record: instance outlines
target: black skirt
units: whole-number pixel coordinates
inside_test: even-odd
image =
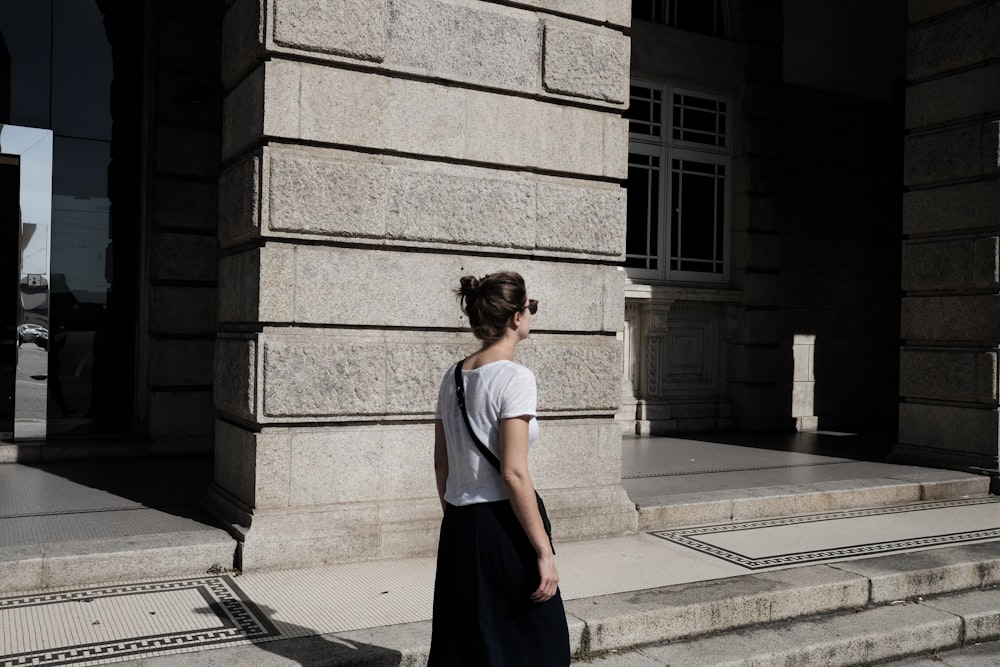
[[[544,603],[534,604],[529,598],[539,585],[536,554],[507,500],[456,507],[447,505],[441,527],[433,605],[432,637],[428,667],[552,667],[570,665],[570,652],[566,617],[560,593]]]

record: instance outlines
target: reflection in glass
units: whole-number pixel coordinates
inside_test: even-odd
[[[13,404],[13,422],[8,437],[19,439],[45,438],[46,432],[46,419],[49,337],[49,273],[52,188],[53,134],[50,130],[4,125],[0,127],[0,155],[5,158],[3,166],[3,217],[0,221],[5,227],[5,237],[10,234],[10,225],[14,224],[17,242],[4,248],[17,248],[17,280],[14,298],[16,306],[7,311],[15,313],[13,340],[4,335],[4,346],[12,345],[12,355],[5,351],[4,358],[14,360],[12,378],[5,377],[7,402]],[[13,216],[15,190],[11,186],[16,181],[16,217]]]
[[[47,366],[37,374],[47,378],[47,410],[41,415],[45,437],[105,434],[131,424],[131,414],[120,397],[131,389],[132,360],[122,341],[131,342],[134,329],[121,326],[122,312],[114,298],[111,253],[112,233],[109,176],[112,148],[112,81],[115,71],[108,31],[116,11],[121,15],[127,3],[102,3],[91,0],[39,0],[31,2],[0,3],[0,40],[10,54],[6,79],[0,72],[0,97],[9,100],[9,109],[0,109],[0,121],[52,129],[49,133],[50,168],[47,204],[52,224],[45,226],[45,271],[31,271],[43,281],[47,309],[46,340]],[[21,351],[38,347],[34,343],[22,341]],[[25,294],[35,286],[25,285]]]

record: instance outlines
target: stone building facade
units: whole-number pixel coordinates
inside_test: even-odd
[[[201,453],[214,455],[215,481],[205,502],[241,541],[240,564],[248,569],[427,554],[434,549],[439,512],[430,465],[436,389],[448,365],[475,348],[452,292],[460,276],[510,268],[520,271],[541,308],[519,359],[538,374],[543,436],[533,466],[562,540],[635,531],[636,511],[621,487],[621,435],[737,429],[879,431],[900,459],[997,473],[1000,190],[998,0],[927,0],[819,3],[808,0],[268,0],[197,1],[50,0],[0,12],[0,123],[51,132],[54,144],[49,315],[47,438],[31,437],[16,424],[1,453],[6,460]]]

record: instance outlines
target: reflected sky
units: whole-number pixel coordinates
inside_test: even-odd
[[[23,223],[32,224],[37,227],[24,251],[22,273],[43,275],[48,279],[49,268],[48,263],[49,231],[51,223],[53,134],[50,130],[4,125],[0,127],[0,152],[19,155],[21,159],[20,168],[20,204]]]

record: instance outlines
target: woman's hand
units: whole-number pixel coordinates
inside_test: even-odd
[[[541,603],[551,599],[555,594],[558,588],[559,578],[553,555],[549,553],[538,558],[538,566],[540,578],[540,584],[537,590],[533,592],[530,598],[532,602]]]

